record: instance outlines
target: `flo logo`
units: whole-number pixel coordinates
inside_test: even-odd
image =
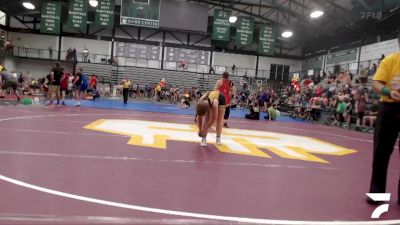
[[[389,193],[367,193],[367,196],[375,202],[379,203],[388,202],[390,201],[390,198],[391,194]],[[380,218],[380,216],[384,213],[389,211],[389,204],[382,204],[376,208],[373,212],[371,216],[371,218],[376,219]]]
[[[268,151],[273,153],[283,158],[292,159],[322,163],[330,163],[314,154],[341,156],[357,152],[354,150],[348,149],[312,138],[271,132],[235,129],[224,129],[222,137],[223,146],[216,146],[221,152],[228,153],[255,156],[259,157],[272,158]],[[101,119],[84,127],[88,129],[110,133],[125,135],[130,137],[128,144],[132,145],[143,146],[166,149],[168,140],[199,143],[199,138],[197,134],[197,127],[194,125],[148,121]],[[207,139],[215,144],[215,133],[210,133]],[[268,150],[263,152],[261,149]]]

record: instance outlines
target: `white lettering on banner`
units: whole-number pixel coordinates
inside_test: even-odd
[[[312,154],[335,155],[340,156],[357,152],[356,151],[308,137],[291,135],[286,134],[262,131],[235,129],[224,129],[222,137],[223,141],[223,146],[215,146],[222,152],[246,155],[269,158],[273,157],[260,149],[266,149],[283,158],[324,163],[329,163],[329,162]],[[84,128],[99,131],[124,135],[131,137],[128,144],[166,149],[167,145],[167,140],[171,140],[196,143],[200,140],[197,134],[198,129],[195,125],[172,123],[132,120],[100,119],[84,127]],[[215,144],[214,140],[216,139],[215,133],[210,133],[208,137],[210,143]]]

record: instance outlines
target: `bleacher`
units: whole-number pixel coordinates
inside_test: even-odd
[[[165,70],[136,67],[124,67],[101,64],[83,63],[79,63],[76,68],[82,68],[84,73],[89,75],[93,74],[97,75],[100,83],[107,83],[111,85],[118,84],[126,77],[135,83],[144,84],[149,84],[151,85],[159,82],[162,78],[166,79],[168,85],[169,84],[175,86],[177,85],[182,88],[187,88],[198,87],[202,90],[209,90],[213,88],[217,80],[223,76],[219,74],[206,74],[183,71]],[[239,85],[241,77],[237,76],[231,76],[230,79],[237,85]]]
[[[100,83],[111,83],[111,79],[112,67],[111,65],[103,64],[80,63],[78,63],[76,67],[77,68],[82,68],[84,74],[91,75],[93,74],[97,76],[99,84]]]

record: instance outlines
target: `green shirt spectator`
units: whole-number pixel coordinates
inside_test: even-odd
[[[274,106],[270,106],[267,111],[268,111],[269,119],[270,120],[275,120],[277,119],[277,115],[276,110]]]
[[[339,103],[336,110],[337,113],[344,113],[347,108],[347,104],[343,101]]]

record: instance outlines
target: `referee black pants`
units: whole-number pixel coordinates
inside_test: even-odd
[[[393,152],[400,130],[400,103],[382,103],[378,114],[376,124],[374,138],[373,166],[372,176],[370,190],[371,193],[385,193],[386,189],[386,185],[388,166],[392,152]],[[400,181],[399,179],[398,190],[399,202],[400,204]]]
[[[123,94],[124,104],[127,104],[128,99],[129,89],[127,88],[123,88]]]

